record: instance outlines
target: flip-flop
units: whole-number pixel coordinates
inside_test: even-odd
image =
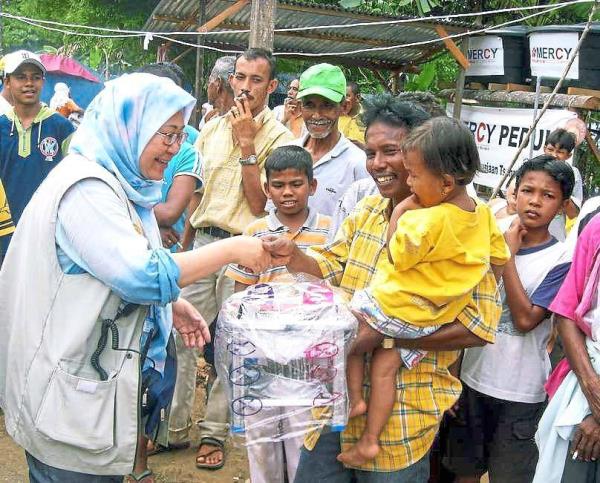
[[[224,445],[221,441],[211,438],[205,438],[201,440],[198,450],[199,451],[202,446],[205,445],[215,446],[216,448],[209,452],[205,454],[200,455],[196,454],[196,467],[200,469],[205,469],[213,471],[220,469],[224,466],[225,462],[225,454]],[[206,462],[208,457],[218,452],[222,452],[222,457],[221,462],[214,464],[210,464]],[[199,461],[199,458],[203,458],[205,462],[203,463]]]
[[[148,457],[162,453],[173,451],[188,449],[190,445],[189,441],[184,443],[170,444],[167,446],[152,443],[153,449],[147,451],[147,455]]]
[[[147,469],[138,475],[131,473],[125,477],[125,483],[155,483],[155,478],[153,473],[151,469]]]

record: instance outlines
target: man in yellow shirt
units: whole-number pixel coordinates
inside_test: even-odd
[[[361,97],[357,83],[350,80],[347,84],[345,102],[346,100],[345,110],[344,114],[339,117],[338,125],[340,130],[344,136],[354,142],[360,147],[364,147],[365,137],[365,127],[360,118],[362,114]]]
[[[461,382],[449,372],[449,368],[457,359],[461,349],[493,342],[498,319],[487,315],[496,314],[499,303],[494,275],[490,271],[472,293],[482,316],[468,307],[454,321],[428,336],[418,339],[397,339],[396,346],[430,351],[414,369],[399,369],[396,379],[396,399],[392,414],[380,438],[381,449],[376,458],[357,468],[345,468],[336,458],[341,452],[357,442],[365,428],[366,415],[351,419],[341,436],[335,432],[308,435],[302,450],[295,482],[349,482],[353,476],[360,482],[394,481],[401,483],[426,483],[429,475],[428,455],[444,412],[455,403],[461,392]],[[402,160],[401,144],[408,131],[426,120],[429,115],[411,103],[404,103],[388,95],[381,95],[368,102],[365,110],[367,167],[381,194],[365,197],[344,221],[333,242],[323,247],[314,247],[304,254],[288,240],[280,238],[265,244],[274,257],[273,264],[285,263],[290,271],[302,271],[328,280],[351,295],[357,290],[366,288],[377,270],[388,260],[385,246],[391,208],[410,195]],[[365,364],[364,397],[368,401],[369,383],[369,364]]]
[[[203,180],[204,191],[190,218],[191,225],[196,231],[193,248],[198,248],[219,239],[241,234],[247,226],[265,214],[266,196],[262,187],[262,177],[266,158],[277,147],[289,143],[294,137],[276,118],[266,104],[268,96],[277,86],[275,75],[275,61],[270,52],[263,49],[249,49],[237,57],[234,71],[228,79],[234,94],[234,105],[227,114],[211,119],[203,128],[196,143],[201,159],[201,176]],[[191,413],[194,402],[198,352],[177,345],[177,379],[169,427],[169,438],[171,449],[186,447],[190,444]],[[201,440],[195,465],[201,468],[216,469],[224,465],[223,445],[228,433],[228,416],[225,394],[218,378],[211,388],[204,420],[200,425]],[[209,323],[215,319],[221,304],[233,291],[233,281],[224,276],[224,269],[183,289],[181,296],[191,302]]]

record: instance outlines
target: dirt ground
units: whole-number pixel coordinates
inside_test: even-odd
[[[192,434],[192,445],[190,449],[156,455],[150,458],[149,465],[155,473],[158,482],[165,483],[185,483],[190,482],[213,483],[227,483],[231,482],[244,483],[249,479],[249,475],[245,447],[229,443],[226,452],[227,458],[225,467],[216,471],[200,470],[195,467],[195,454],[199,441],[199,433],[195,427]],[[0,452],[2,459],[0,466],[0,482],[24,483],[29,481],[26,463],[23,450],[15,444],[5,431],[4,422],[4,417],[0,415]],[[205,369],[201,367],[199,371],[197,396],[193,415],[197,420],[203,415],[205,402]]]
[[[156,455],[150,458],[149,465],[155,473],[158,483],[186,483],[190,482],[211,483],[249,483],[249,472],[245,448],[238,443],[229,442],[226,449],[227,461],[225,467],[216,471],[200,470],[195,467],[195,455],[199,440],[199,432],[195,426],[192,432],[192,447],[188,449]],[[4,417],[0,414],[0,452],[2,459],[0,466],[0,482],[21,483],[29,482],[26,462],[23,450],[15,444],[5,431],[4,422]],[[207,375],[207,367],[201,362],[198,372],[196,401],[193,416],[197,421],[204,414]],[[488,483],[488,476],[484,475],[480,483]]]

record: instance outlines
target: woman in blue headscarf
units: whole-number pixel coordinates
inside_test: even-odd
[[[229,263],[238,263],[262,272],[271,261],[257,238],[235,237],[195,250],[174,255],[162,248],[159,230],[152,209],[161,197],[161,179],[170,159],[177,153],[186,136],[184,128],[196,100],[171,81],[148,74],[129,74],[110,82],[89,107],[82,123],[72,140],[68,156],[54,169],[33,197],[21,219],[0,275],[0,406],[4,409],[7,432],[25,449],[32,482],[119,482],[127,472],[131,481],[154,481],[145,464],[146,437],[160,440],[164,436],[176,374],[172,328],[188,347],[200,347],[210,338],[205,321],[189,303],[178,297],[181,288]]]

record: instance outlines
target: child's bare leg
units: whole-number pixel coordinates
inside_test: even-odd
[[[347,375],[348,392],[350,407],[349,419],[350,418],[363,414],[367,411],[367,404],[363,398],[362,389],[362,384],[364,377],[364,354],[373,350],[380,342],[384,338],[381,334],[370,327],[364,320],[362,314],[356,312],[355,314],[359,320],[359,330],[355,341],[348,356],[346,371]]]
[[[374,351],[371,367],[371,388],[366,427],[359,441],[351,448],[338,456],[338,460],[349,466],[355,467],[360,466],[376,457],[380,449],[379,444],[379,438],[392,413],[396,395],[396,374],[401,364],[400,354],[394,349],[385,349],[379,348]]]
[[[350,353],[348,357],[346,370],[347,374],[347,379],[349,402],[350,406],[349,419],[362,414],[364,414],[367,410],[367,405],[363,397],[362,391],[362,387],[364,372],[364,356],[360,353]]]

